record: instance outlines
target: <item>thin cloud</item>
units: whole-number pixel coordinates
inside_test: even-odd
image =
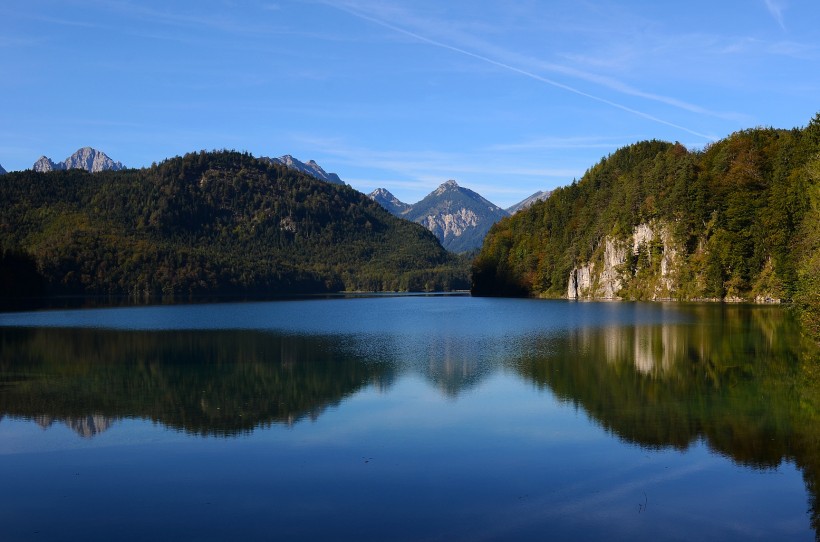
[[[401,174],[416,179],[426,178],[433,182],[442,182],[447,179],[471,174],[563,178],[571,178],[579,173],[575,168],[552,168],[517,166],[511,166],[507,163],[495,165],[487,161],[486,154],[482,152],[477,155],[470,155],[437,151],[383,151],[346,145],[337,140],[306,137],[298,139],[307,146],[323,154],[334,156],[337,163],[356,165],[366,164],[370,167]]]
[[[97,24],[84,21],[80,21],[72,19],[52,17],[45,16],[38,14],[34,15],[28,14],[16,14],[16,17],[23,18],[39,22],[64,26],[99,29],[105,28],[103,25]]]
[[[668,126],[708,140],[716,140],[715,136],[706,134],[616,102],[581,90],[556,80],[545,77],[524,69],[483,55],[475,52],[442,42],[406,29],[348,6],[339,6],[331,4],[326,4],[361,19],[365,20],[430,45],[461,54],[517,74],[615,108],[656,123]]]
[[[544,190],[569,183],[573,180],[582,176],[587,166],[575,168],[568,167],[548,168],[537,166],[530,167],[525,163],[511,165],[507,156],[488,157],[487,150],[483,149],[474,153],[453,153],[438,151],[386,151],[347,144],[339,138],[318,138],[310,136],[290,135],[289,140],[298,142],[316,154],[315,159],[321,163],[326,170],[338,173],[345,182],[366,193],[376,188],[387,188],[404,202],[415,202],[447,180],[454,179],[462,186],[478,192],[502,207],[510,205],[539,190]],[[366,176],[345,175],[345,166],[357,169],[363,166],[376,173],[367,172]]]
[[[152,24],[157,24],[179,28],[205,29],[232,34],[263,36],[281,33],[278,31],[263,23],[252,25],[238,19],[228,12],[205,14],[198,12],[190,12],[174,11],[170,9],[157,9],[144,5],[122,1],[104,4],[106,9],[131,17],[144,20]],[[271,11],[272,5],[260,6],[260,10]]]
[[[778,0],[764,0],[767,9],[772,16],[781,28],[781,29],[786,30],[783,13],[785,6],[781,4]]]
[[[486,149],[491,152],[511,152],[537,150],[594,149],[610,149],[626,145],[633,142],[642,136],[623,136],[616,141],[597,137],[552,137],[538,138],[515,143],[494,144]]]

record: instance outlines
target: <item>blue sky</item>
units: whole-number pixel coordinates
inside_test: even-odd
[[[698,149],[737,130],[759,126],[790,128],[806,125],[820,109],[820,3],[794,0],[691,1],[687,2],[621,1],[342,0],[338,1],[80,1],[4,0],[0,8],[0,163],[6,170],[28,169],[41,154],[59,162],[82,146],[92,146],[133,168],[191,151],[227,148],[248,151],[257,156],[292,155],[304,161],[312,159],[364,193],[383,186],[411,204],[450,178],[505,207],[537,191],[567,184],[607,154],[641,139],[663,139]]]

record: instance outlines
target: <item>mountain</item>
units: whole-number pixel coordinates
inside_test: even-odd
[[[54,163],[52,160],[45,156],[41,156],[34,164],[32,167],[33,170],[37,172],[48,172],[66,169],[64,162]]]
[[[471,190],[459,186],[455,180],[449,180],[415,204],[407,204],[402,202],[386,189],[378,188],[367,196],[394,215],[419,223],[435,234],[444,248],[451,252],[458,253],[468,252],[479,248],[489,228],[508,213]]]
[[[378,203],[393,215],[400,216],[408,210],[412,206],[403,202],[402,202],[386,189],[382,188],[377,188],[367,196]]]
[[[521,201],[506,209],[507,212],[512,215],[520,211],[529,207],[538,201],[542,201],[546,199],[551,195],[551,191],[538,191],[527,198]]]
[[[329,183],[343,185],[345,184],[336,173],[328,173],[314,161],[310,160],[306,163],[302,162],[290,155],[284,155],[278,158],[261,158],[261,160],[267,160],[272,162],[281,164],[291,169],[302,172],[315,178]]]
[[[0,167],[0,175],[2,175],[6,173],[7,173],[5,169],[4,169],[1,164]]]
[[[41,156],[34,164],[32,169],[37,172],[46,172],[71,169],[82,169],[91,173],[95,173],[103,171],[118,171],[124,169],[123,165],[119,162],[115,162],[104,153],[90,147],[85,147],[80,149],[66,159],[65,161],[57,163],[45,156]]]
[[[90,147],[84,147],[77,151],[65,160],[65,169],[83,169],[92,173],[109,170],[114,171],[123,170],[123,165],[119,162],[115,162],[104,153],[96,150]]]
[[[441,185],[427,196],[401,214],[404,218],[421,224],[436,235],[444,248],[451,252],[459,253],[473,250],[480,247],[487,232],[495,222],[509,214],[471,190],[461,187],[452,179]]]
[[[699,151],[690,151],[680,144],[646,140],[620,149],[589,169],[579,181],[555,190],[546,201],[500,221],[487,235],[473,266],[473,294],[498,295],[516,294],[577,299],[660,299],[776,302],[791,301],[801,309],[806,325],[820,333],[820,213],[820,114],[804,129],[762,128],[738,132]]]
[[[464,262],[444,250],[434,236],[419,225],[396,218],[366,196],[345,185],[329,184],[275,162],[258,160],[247,153],[226,152],[192,153],[138,170],[104,171],[92,175],[76,168],[61,173],[11,172],[0,180],[0,300],[25,293],[127,295],[134,299],[202,295],[261,295],[347,291],[451,290],[469,286]]]

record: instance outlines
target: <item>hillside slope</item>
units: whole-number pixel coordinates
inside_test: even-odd
[[[326,183],[278,164],[265,163],[247,154],[225,152],[193,153],[141,170],[106,171],[92,175],[79,169],[41,173],[30,171],[9,173],[0,178],[0,250],[0,279],[6,296],[38,291],[48,294],[124,294],[136,297],[164,295],[326,292],[346,290],[434,290],[464,287],[467,281],[466,271],[440,246],[435,237],[419,225],[397,219],[363,195],[346,186]]]
[[[529,295],[576,298],[671,299],[710,299],[732,301],[795,301],[807,306],[818,303],[819,238],[818,154],[820,150],[820,114],[803,130],[756,129],[738,132],[695,153],[678,144],[647,140],[618,150],[587,171],[580,181],[554,191],[548,199],[497,223],[489,233],[473,267],[473,293],[487,295]]]

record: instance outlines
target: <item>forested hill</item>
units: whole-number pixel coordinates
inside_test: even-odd
[[[434,236],[420,225],[396,218],[370,199],[347,186],[328,184],[282,165],[258,160],[247,154],[226,151],[192,153],[140,170],[107,171],[93,174],[78,170],[43,173],[28,171],[10,173],[0,177],[0,235],[2,296],[37,294],[119,294],[139,297],[160,295],[305,293],[350,290],[441,290],[468,286],[467,270],[442,248]]]
[[[794,301],[806,308],[820,304],[820,113],[805,129],[755,129],[738,132],[697,152],[689,151],[679,144],[647,141],[625,147],[600,161],[578,181],[554,191],[548,199],[497,223],[490,231],[473,266],[473,293],[488,295],[530,295],[578,298],[668,299],[702,299],[776,301]],[[816,327],[820,321],[815,315],[806,321]]]

